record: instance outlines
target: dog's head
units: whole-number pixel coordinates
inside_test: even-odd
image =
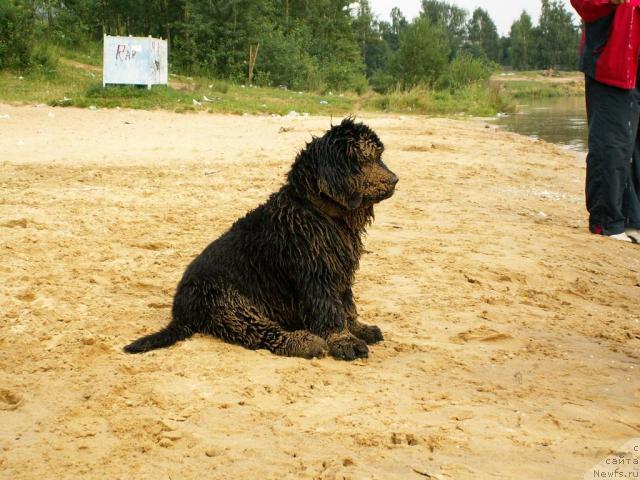
[[[384,146],[376,134],[368,127],[361,123],[356,123],[350,118],[346,118],[339,125],[335,125],[320,138],[314,138],[298,156],[289,174],[289,181],[298,193],[334,216],[365,208],[370,209],[375,204],[392,196],[398,181],[397,176],[386,167],[382,160]]]

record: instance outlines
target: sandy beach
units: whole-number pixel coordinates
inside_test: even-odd
[[[88,110],[0,105],[0,242],[0,478],[5,479],[421,479],[581,479],[587,470],[640,431],[640,247],[589,235],[583,198],[584,158],[554,145],[498,130],[484,121],[369,114],[361,115],[386,144],[385,162],[401,179],[395,196],[378,206],[354,289],[362,321],[379,325],[387,340],[371,348],[369,359],[352,363],[277,357],[265,351],[249,351],[203,335],[145,355],[128,356],[120,349],[131,340],[167,324],[173,292],[188,262],[238,218],[278,188],[300,147],[330,126],[331,118],[234,116],[119,110]]]

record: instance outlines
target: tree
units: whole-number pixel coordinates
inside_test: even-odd
[[[441,26],[446,32],[447,38],[451,51],[451,57],[455,57],[460,51],[466,39],[466,29],[467,11],[461,8],[444,1],[436,0],[422,0],[422,6],[421,15],[427,18],[432,24]]]
[[[400,45],[397,62],[397,75],[402,84],[407,88],[420,84],[433,85],[441,76],[447,66],[450,50],[446,32],[440,25],[435,25],[427,17],[419,17],[408,27],[400,33]]]
[[[402,14],[398,7],[394,7],[391,11],[391,23],[383,21],[378,24],[378,25],[382,38],[389,47],[392,52],[397,52],[399,48],[399,41],[400,33],[409,25],[406,19]]]
[[[370,85],[376,91],[382,93],[386,92],[393,88],[396,84],[396,79],[394,75],[397,62],[397,53],[400,47],[400,34],[408,27],[408,23],[399,8],[395,7],[391,11],[391,22],[381,21],[376,21],[376,25],[379,35],[380,40],[377,44],[370,45],[370,49],[367,55],[367,74]]]
[[[506,66],[510,66],[511,64],[509,54],[511,46],[511,36],[500,36],[500,42],[501,46],[502,56],[500,64]]]
[[[383,38],[379,25],[371,11],[368,0],[361,0],[351,5],[352,6],[356,5],[356,9],[352,26],[357,41],[360,46],[361,52],[366,68],[367,77],[370,77],[375,71],[384,70],[388,70],[392,54],[391,49],[387,43]]]
[[[181,21],[176,22],[173,37],[174,56],[182,67],[190,71],[214,74],[220,77],[241,80],[245,78],[247,71],[246,64],[250,45],[254,45],[261,42],[273,28],[273,4],[268,0],[237,0],[233,1],[215,0],[186,0]]]
[[[537,49],[537,61],[538,67],[547,68],[551,67],[569,69],[575,68],[577,61],[577,54],[580,38],[578,30],[574,24],[572,15],[565,7],[564,3],[560,0],[542,0],[542,11],[539,26],[536,30],[538,36]]]
[[[0,68],[10,67],[11,68],[28,68],[30,65],[34,39],[35,19],[35,13],[33,5],[29,5],[25,2],[10,0],[0,0]]]
[[[535,43],[534,30],[531,17],[526,11],[523,11],[520,17],[511,25],[510,34],[511,44],[509,50],[509,58],[511,66],[517,70],[528,70],[534,67],[534,51]]]
[[[474,12],[468,24],[468,41],[464,48],[474,56],[483,56],[499,64],[502,59],[502,54],[500,38],[495,24],[487,11],[481,8],[477,8]]]
[[[360,47],[361,52],[366,64],[367,44],[371,39],[377,36],[374,30],[374,16],[371,10],[368,0],[360,0],[349,5],[352,10],[352,28],[356,40]]]
[[[292,30],[286,34],[280,29],[275,29],[266,36],[261,43],[259,60],[256,69],[256,83],[263,86],[277,86],[284,85],[292,89],[318,89],[321,85],[321,74],[316,60],[308,52],[308,40],[304,31]]]

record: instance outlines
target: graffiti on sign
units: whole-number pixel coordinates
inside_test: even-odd
[[[140,45],[135,45],[131,46],[122,44],[118,44],[116,52],[116,60],[125,61],[134,59],[137,53],[143,49]]]

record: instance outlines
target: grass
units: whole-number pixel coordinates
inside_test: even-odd
[[[109,108],[120,106],[131,108],[148,109],[161,108],[183,113],[190,111],[204,111],[237,114],[271,114],[284,115],[292,111],[314,114],[344,113],[349,111],[354,103],[349,97],[330,96],[293,92],[287,90],[240,86],[218,81],[214,82],[203,79],[190,80],[180,79],[180,83],[175,86],[156,86],[151,89],[129,86],[108,86],[103,89],[101,84],[92,84],[85,93],[74,105],[84,107],[91,105]]]
[[[65,48],[59,45],[49,43],[46,47],[58,58],[63,58],[80,63],[102,68],[102,62],[103,48],[101,43],[95,42],[85,42],[82,47],[70,48]]]
[[[580,96],[584,95],[584,83],[579,81],[553,84],[544,84],[534,81],[513,81],[505,85],[505,90],[511,94],[514,98],[547,98],[573,96]]]
[[[85,71],[59,63],[55,73],[34,72],[22,74],[8,71],[0,71],[0,100],[9,103],[46,103],[66,96],[72,98],[80,96],[92,82],[96,82],[96,74],[90,75],[94,72]]]
[[[360,110],[443,115],[451,114],[490,115],[502,111],[513,111],[512,106],[497,89],[479,83],[453,93],[420,87],[407,91],[396,90],[383,95],[370,92],[361,96],[353,92],[332,95],[271,88],[247,87],[218,80],[177,76],[171,76],[170,86],[154,86],[150,91],[144,87],[124,86],[112,86],[102,87],[100,72],[82,68],[60,61],[55,74],[34,73],[22,75],[0,70],[0,102],[11,103],[44,103],[56,106],[94,107],[101,108],[165,109],[181,113],[201,111],[236,114],[270,114],[285,115],[292,111],[314,115],[343,114]]]
[[[506,89],[496,82],[489,84],[482,82],[451,92],[420,87],[407,91],[395,90],[387,94],[346,92],[337,94],[326,94],[315,92],[299,92],[276,88],[247,87],[216,79],[170,75],[169,86],[156,86],[149,90],[144,87],[124,86],[101,86],[101,48],[97,45],[88,45],[85,50],[66,50],[58,46],[51,46],[51,53],[57,61],[54,69],[46,71],[42,69],[23,74],[0,70],[0,102],[19,104],[30,103],[43,103],[56,106],[64,106],[108,108],[161,109],[182,113],[203,111],[212,113],[285,115],[292,111],[314,115],[339,115],[360,110],[440,115],[490,115],[515,109]]]
[[[493,77],[493,81],[500,83],[508,94],[517,99],[528,98],[547,98],[573,96],[584,96],[584,77],[582,73],[578,72],[555,72],[549,76],[544,76],[541,71],[524,71],[522,72],[514,72],[507,74],[497,75]]]
[[[122,107],[138,109],[162,109],[180,112],[201,111],[240,114],[244,113],[257,114],[264,113],[284,115],[293,110],[313,114],[345,113],[352,110],[357,95],[325,95],[294,92],[280,89],[245,87],[216,80],[175,76],[171,77],[170,86],[154,86],[150,91],[146,87],[124,86],[108,86],[102,89],[101,73],[60,62],[55,74],[34,73],[21,75],[13,72],[0,71],[0,101],[11,103],[45,103],[56,106],[64,106],[109,108]]]
[[[425,87],[417,87],[407,91],[397,89],[386,94],[372,97],[365,102],[364,108],[371,110],[380,110],[392,112],[450,115],[463,114],[475,116],[487,116],[494,115],[498,112],[514,112],[516,107],[512,100],[502,89],[500,84],[491,82],[488,86],[484,83],[476,83],[455,91],[430,89]]]

